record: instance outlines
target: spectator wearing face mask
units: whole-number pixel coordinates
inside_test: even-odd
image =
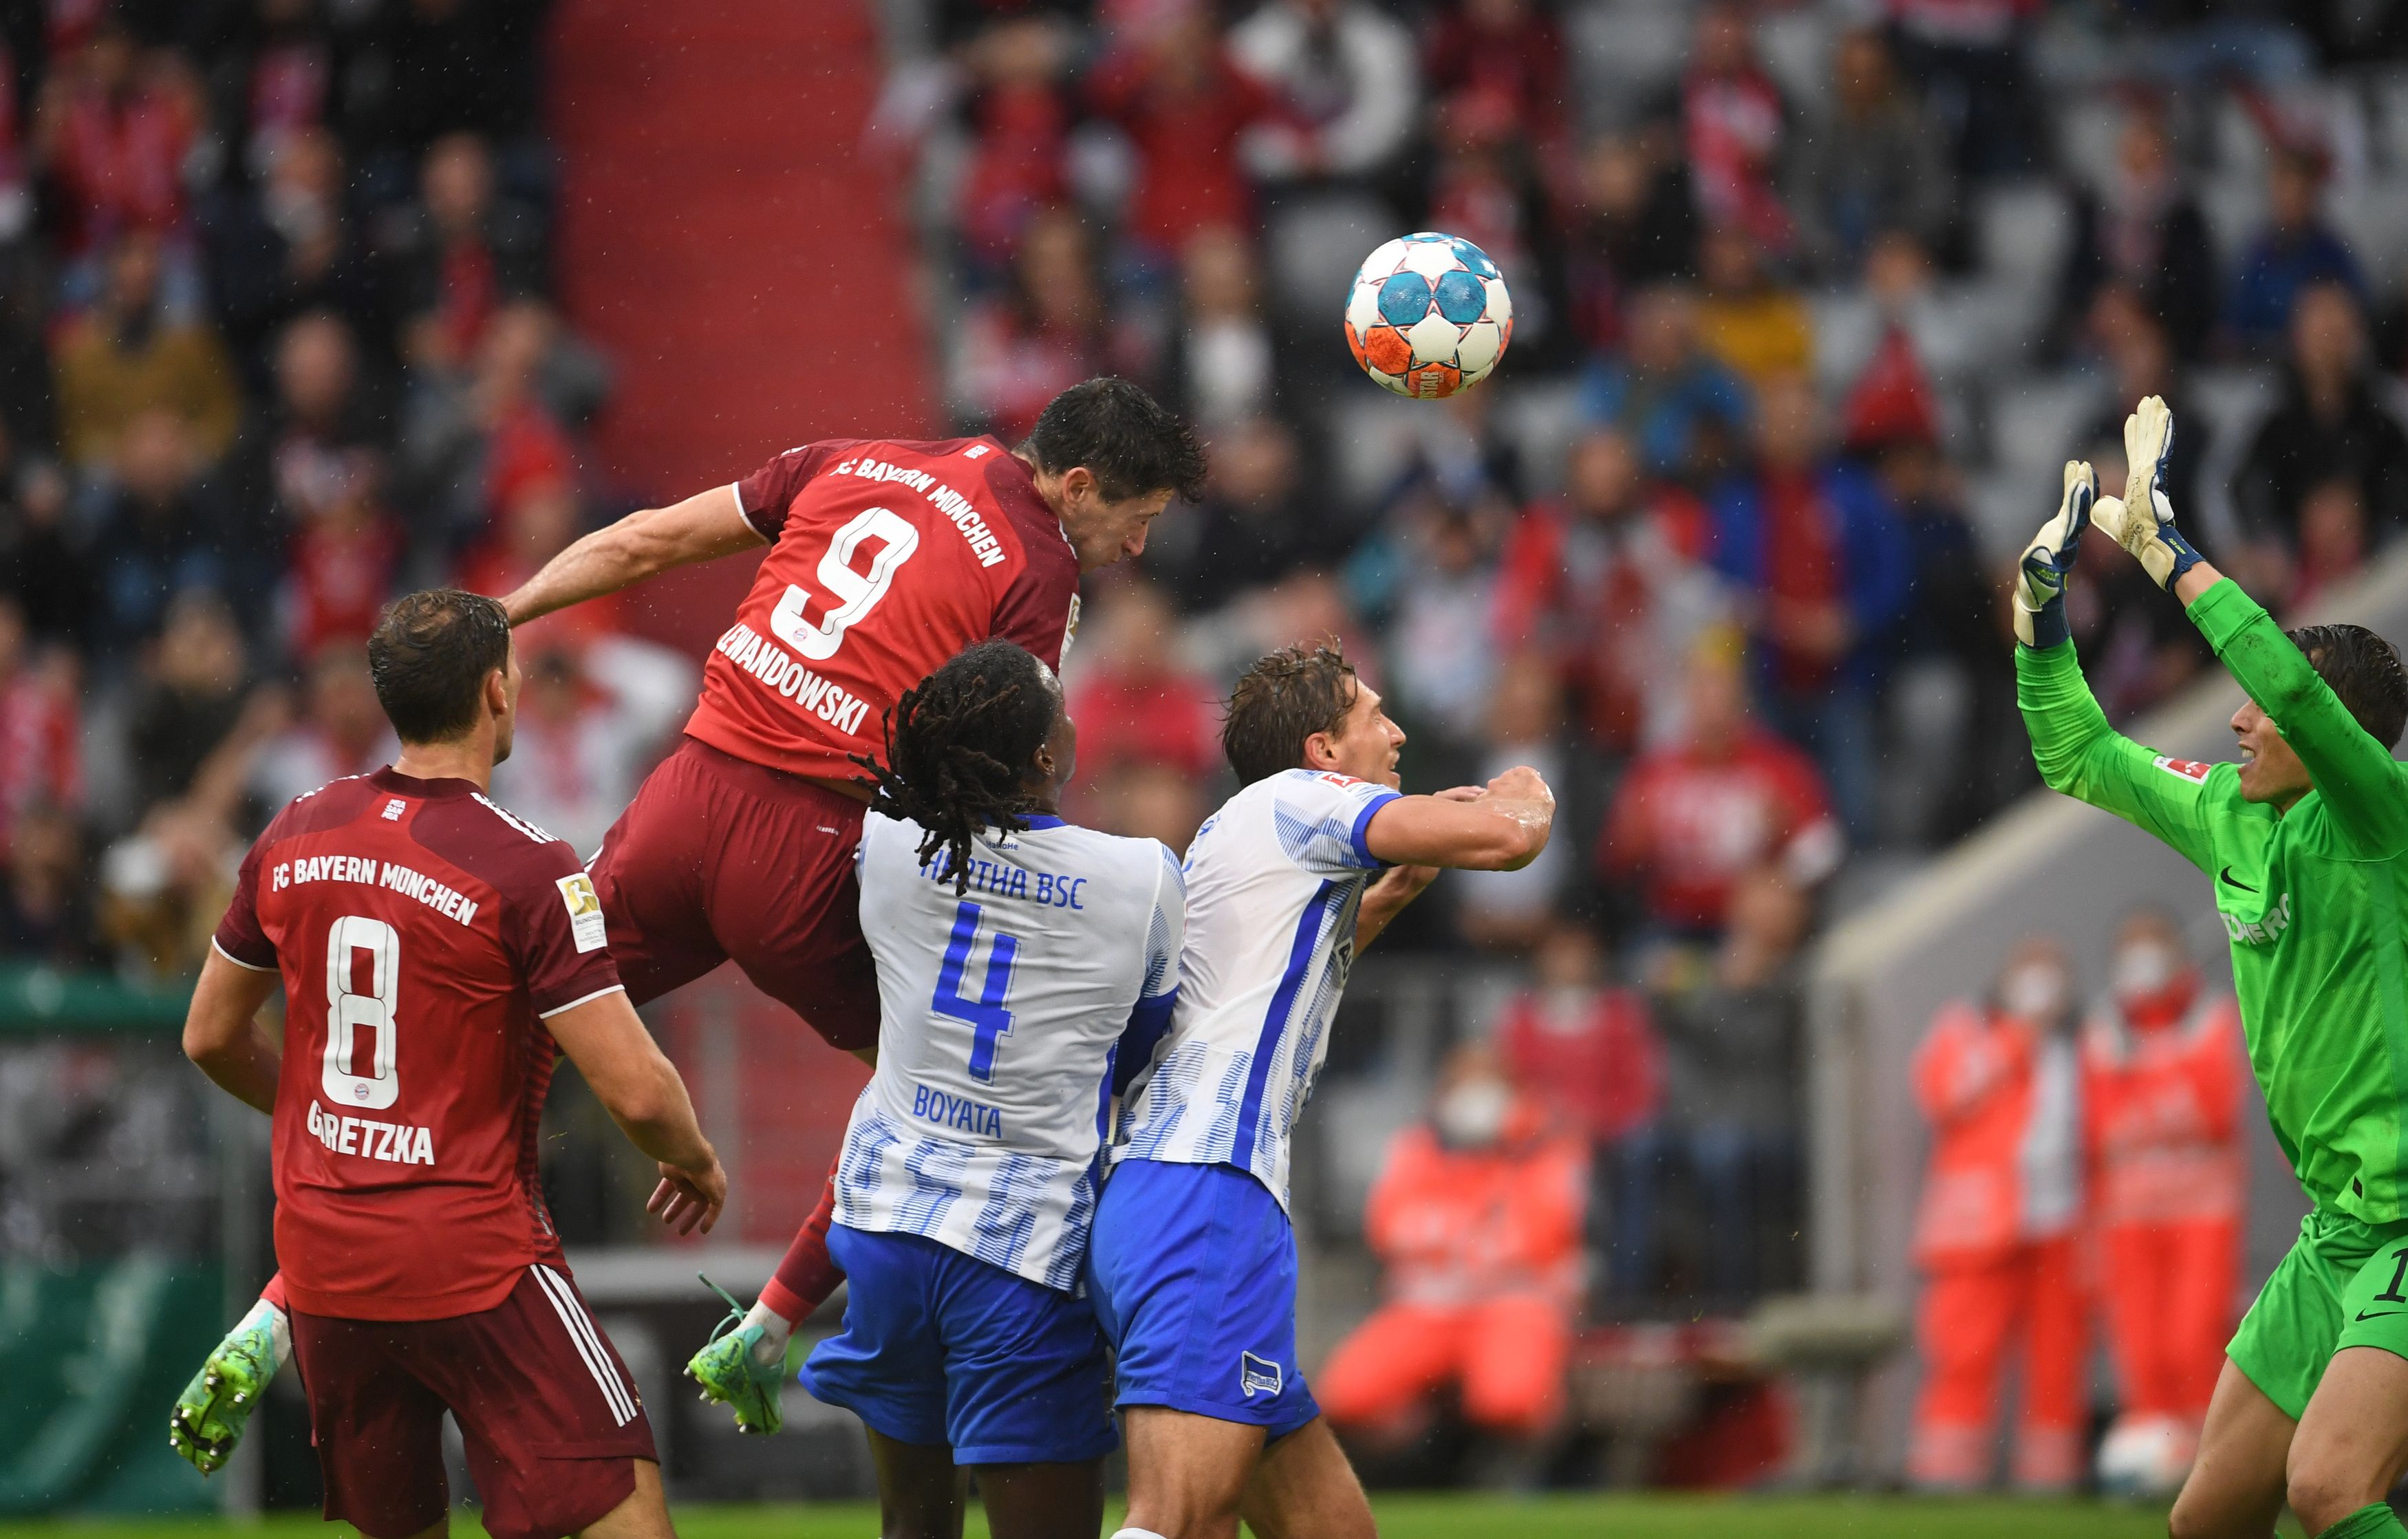
[[[1483,1432],[1524,1444],[1546,1434],[1561,1417],[1581,1267],[1581,1237],[1587,1156],[1579,1139],[1550,1130],[1537,1103],[1517,1094],[1493,1049],[1477,1042],[1456,1048],[1442,1069],[1429,1120],[1398,1135],[1367,1206],[1366,1237],[1384,1266],[1386,1302],[1342,1342],[1312,1382],[1323,1409],[1337,1427],[1368,1437],[1410,1433],[1427,1399],[1449,1386],[1457,1387],[1465,1417]]]
[[[2118,933],[2111,987],[2084,1026],[2081,1057],[2085,1137],[2101,1266],[2116,1286],[2104,1290],[2103,1320],[2118,1382],[2120,1415],[2100,1451],[2101,1482],[2170,1494],[2190,1465],[2233,1321],[2246,1182],[2240,1131],[2247,1077],[2234,998],[2205,987],[2174,920],[2161,909],[2142,908],[2126,916]]]
[[[2020,1345],[2022,1402],[2014,1458],[2014,1481],[2026,1489],[2062,1489],[2080,1475],[2086,1406],[2086,1318],[2075,1235],[2081,1218],[2079,1065],[2071,1032],[2073,986],[2061,947],[2037,935],[2015,947],[1989,1001],[1944,1006],[1912,1062],[1913,1093],[1931,1126],[1932,1142],[1913,1248],[1924,1278],[1916,1329],[1926,1376],[1915,1414],[1908,1467],[1909,1481],[1926,1489],[1964,1489],[1987,1483],[2000,1372],[2010,1346]]]

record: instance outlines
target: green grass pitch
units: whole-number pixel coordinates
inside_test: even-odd
[[[1678,1534],[1686,1539],[2153,1539],[2166,1531],[2158,1510],[2079,1502],[2028,1502],[1992,1499],[1928,1500],[1881,1497],[1552,1496],[1517,1500],[1475,1496],[1383,1494],[1375,1500],[1383,1539],[1597,1539]],[[861,1505],[689,1506],[675,1514],[681,1539],[867,1539],[878,1532],[873,1511]],[[337,1532],[309,1517],[280,1514],[254,1525],[186,1520],[79,1520],[0,1522],[0,1539],[210,1539],[222,1534],[249,1539],[306,1539]],[[968,1539],[983,1539],[985,1528],[973,1508]],[[453,1531],[469,1539],[480,1531],[463,1521]]]

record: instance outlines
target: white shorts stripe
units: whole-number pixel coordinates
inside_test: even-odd
[[[624,1426],[635,1417],[633,1400],[618,1378],[609,1355],[597,1341],[567,1285],[540,1264],[530,1269],[554,1308],[578,1352],[598,1385],[618,1426]]]

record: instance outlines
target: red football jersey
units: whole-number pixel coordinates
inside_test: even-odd
[[[620,986],[593,885],[567,844],[508,813],[464,780],[418,780],[388,769],[335,783],[287,806],[251,847],[215,943],[236,964],[282,972],[288,1009],[274,1126],[275,1244],[292,1306],[313,1315],[383,1320],[433,1319],[479,1312],[499,1304],[529,1264],[563,1262],[537,1179],[538,1126],[558,1049],[540,1019]]]
[[[848,755],[882,753],[882,718],[897,698],[965,647],[994,637],[1014,640],[1055,667],[1077,617],[1077,557],[1025,467],[992,438],[932,441],[830,440],[788,451],[734,485],[743,517],[772,544],[733,624],[708,660],[701,700],[685,730],[702,741],[753,763],[822,780],[850,781],[862,772]]]

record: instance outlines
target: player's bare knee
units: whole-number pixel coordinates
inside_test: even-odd
[[[2311,1453],[2295,1453],[2286,1478],[2286,1500],[2306,1532],[2316,1535],[2366,1505],[2381,1500],[2385,1489],[2372,1474],[2346,1468],[2341,1461]]]

